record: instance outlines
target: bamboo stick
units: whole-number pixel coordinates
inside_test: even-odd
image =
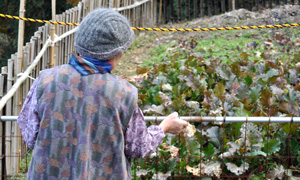
[[[62,64],[63,58],[62,54],[63,48],[62,50],[63,44],[62,46],[63,41],[59,41],[57,44],[58,46],[58,57],[59,55],[58,60],[58,65]],[[63,28],[61,24],[59,27],[59,34],[60,36],[63,32]],[[63,18],[62,19],[62,15],[61,16],[60,14],[59,19],[61,22]]]
[[[12,162],[11,159],[11,123],[13,122],[6,122],[5,125],[5,167],[7,176],[12,174],[11,163]],[[11,89],[13,82],[13,61],[14,60],[10,59],[8,61],[8,67],[7,86],[7,92]],[[12,112],[12,100],[9,100],[6,104],[6,115],[13,115]],[[5,96],[1,99],[2,100]]]
[[[40,50],[41,45],[42,47],[42,31],[41,33],[42,29],[41,28],[43,27],[39,27],[39,31],[37,33],[37,47],[36,52],[38,53]],[[41,65],[41,62],[39,62],[37,66],[36,71],[39,72],[41,68],[40,69]]]
[[[16,74],[21,73],[23,68],[23,51],[24,37],[24,33],[25,21],[19,21],[18,41],[18,51],[16,59],[16,66],[17,71],[15,71]],[[16,148],[17,149],[12,149],[13,153],[17,156],[13,158],[12,167],[13,165],[11,174],[15,175],[19,173],[19,170],[21,158],[16,155],[20,155],[20,154],[19,150],[21,145],[21,141],[20,138],[14,138],[12,142],[13,144],[12,148]],[[18,115],[21,110],[22,106],[22,95],[23,91],[22,90],[22,85],[21,87],[16,94],[16,104],[15,108],[16,108],[14,113]],[[19,16],[24,18],[25,14],[25,6],[26,2],[25,0],[21,0],[20,3],[20,9]],[[20,131],[16,123],[12,123],[12,130],[15,134],[13,135],[17,136],[15,137],[20,136]]]
[[[20,130],[16,122],[13,122],[11,125],[11,136],[14,138],[11,138],[11,153],[10,155],[12,156],[11,161],[11,171],[12,175],[15,175],[19,173],[20,161],[20,149],[21,139],[19,138],[20,136]],[[19,106],[22,107],[22,87],[21,85],[17,92],[16,90],[16,92],[13,101],[13,115],[17,115],[20,113],[21,109],[21,107],[19,110]],[[14,69],[13,76],[14,82],[16,82],[18,78],[17,75],[19,73],[17,69],[18,69],[18,66],[16,62],[18,61],[18,55],[17,53],[12,56],[14,64],[13,62]],[[22,52],[22,56],[23,58],[23,54]]]
[[[113,8],[114,7],[113,0],[109,0],[109,8]]]
[[[30,43],[26,43],[26,47],[25,45],[23,49],[24,54],[23,58],[24,57],[23,63],[24,61],[23,65],[24,69],[27,68],[28,56],[28,44]],[[22,95],[22,103],[23,105],[23,101],[24,103],[26,98],[27,93],[26,91],[28,87],[28,78],[25,82],[24,84],[23,82]]]
[[[50,48],[47,49],[45,53],[45,62],[43,68],[42,66],[42,70],[47,69],[50,67],[50,53],[51,45]],[[44,44],[47,40],[49,36],[51,38],[50,26],[52,25],[49,24],[45,24],[45,31],[42,33],[45,34],[45,38],[43,40],[43,46]]]
[[[82,14],[83,8],[82,3],[81,1],[78,5],[78,16],[77,23],[80,23],[82,19],[83,13]]]
[[[37,47],[39,46],[38,41],[38,35],[37,31],[34,35],[32,47],[33,47],[31,53],[31,60],[30,60],[32,63],[37,53]],[[34,77],[37,77],[38,76],[37,72],[37,68],[36,66],[35,71],[33,71]]]
[[[90,9],[91,12],[94,8],[94,0],[90,0],[89,4],[90,3],[89,5]]]
[[[15,73],[19,73],[22,72],[23,57],[23,53],[24,35],[24,31],[25,21],[19,21],[18,39],[18,49],[16,65],[17,67],[17,72]],[[20,17],[24,17],[25,15],[25,8],[26,0],[21,0],[20,3],[19,15]],[[17,103],[18,111],[22,110],[21,109],[22,104],[21,101],[22,93],[21,89],[20,89],[17,95]]]
[[[118,0],[116,0],[116,8],[118,9],[120,6],[120,1]]]
[[[66,42],[65,40],[66,43],[65,44],[65,48],[64,55],[65,53],[64,59],[64,63],[62,64],[66,64],[68,59],[69,59],[69,54],[70,50],[69,48],[70,38],[69,36],[65,38]],[[68,9],[66,12],[66,22],[69,22],[70,20],[70,12]],[[71,27],[67,27],[66,30],[67,31],[69,31],[69,28]]]
[[[62,42],[62,48],[61,46],[62,50],[61,52],[62,64],[66,63],[65,62],[65,57],[66,53],[65,55],[65,49],[66,39],[63,39]],[[67,12],[63,13],[62,18],[63,21],[66,21],[66,13]],[[66,27],[64,26],[62,26],[62,33],[65,33],[66,31]],[[86,9],[85,10],[86,12]]]
[[[55,61],[54,57],[55,51],[55,47],[53,46],[51,47],[50,48],[50,62],[49,66],[50,68],[54,67],[54,61]],[[55,21],[56,21],[56,0],[52,0],[52,20]],[[55,25],[51,25],[51,40],[54,41],[55,29]]]
[[[4,161],[4,157],[2,157],[2,151],[3,147],[2,147],[4,143],[2,142],[4,141],[2,141],[5,134],[4,135],[3,129],[3,125],[6,123],[0,122],[0,157],[1,155],[0,160],[0,177],[4,176],[4,173],[2,171],[3,167],[2,166]],[[4,67],[2,67],[2,71],[1,71],[2,73],[0,75],[0,100],[3,96],[4,92],[4,83],[5,79],[4,75],[3,71],[4,73]],[[0,112],[0,116],[3,115],[3,112]]]
[[[46,32],[46,26],[47,25],[41,27],[41,45],[42,47],[45,43],[47,39]],[[44,69],[45,66],[46,68],[46,65],[45,65],[47,62],[46,58],[47,56],[47,50],[46,50],[42,57],[42,61],[40,61],[40,69],[39,69],[40,71]]]

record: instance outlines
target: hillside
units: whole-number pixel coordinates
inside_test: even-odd
[[[239,30],[220,32],[222,31],[212,32],[136,32],[136,37],[134,42],[130,49],[125,53],[120,63],[120,66],[115,69],[114,73],[121,76],[131,76],[136,74],[136,67],[146,65],[151,66],[151,63],[162,61],[163,56],[170,47],[178,42],[178,40],[189,40],[194,39],[198,41],[203,40],[211,41],[219,39],[222,39],[229,43],[234,43],[241,37],[248,38],[249,41],[258,40],[262,38],[264,34],[280,32],[285,32],[299,31],[299,28],[285,28],[281,29],[246,30]],[[284,24],[285,23],[300,23],[300,12],[299,5],[286,5],[271,9],[273,10],[268,9],[257,12],[253,12],[243,9],[237,10],[213,17],[196,19],[192,21],[188,22],[173,24],[170,23],[159,27],[189,28],[206,27],[222,27],[250,25]],[[239,45],[242,46],[247,46],[247,42]]]

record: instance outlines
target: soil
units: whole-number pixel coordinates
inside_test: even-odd
[[[197,28],[223,27],[259,25],[292,23],[300,23],[300,5],[286,5],[284,6],[277,7],[271,10],[267,9],[256,12],[252,12],[244,9],[235,10],[221,15],[196,19],[188,22],[176,23],[171,23],[161,26],[167,28]],[[147,31],[143,32],[136,32],[135,42],[133,44],[124,54],[118,66],[113,71],[113,73],[122,77],[134,77],[137,66],[141,66],[144,60],[151,57],[150,51],[165,43],[176,42],[180,39],[182,40],[197,39],[211,39],[219,37],[226,32],[217,31],[215,32],[152,32]],[[241,31],[235,30],[236,37],[243,32]],[[243,30],[246,31],[256,31],[254,30]]]

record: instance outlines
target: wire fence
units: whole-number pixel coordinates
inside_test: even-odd
[[[300,179],[300,123],[298,117],[281,117],[281,122],[279,117],[248,117],[250,118],[214,117],[180,117],[189,121],[196,127],[188,132],[177,135],[168,134],[162,143],[156,151],[145,158],[132,160],[132,175],[133,179],[212,179]],[[14,176],[2,175],[1,179],[25,179],[31,157],[32,150],[27,150],[25,154],[20,157],[13,154],[3,155],[0,156],[8,161],[14,158],[21,158],[21,172]],[[148,124],[158,124],[164,117],[144,117]],[[14,136],[6,137],[2,134],[0,139],[5,139],[22,138],[19,136]],[[2,120],[14,120],[16,117],[7,118],[2,116]],[[270,121],[264,122],[266,118]],[[5,172],[5,166],[2,170]],[[235,119],[234,123],[231,121]]]

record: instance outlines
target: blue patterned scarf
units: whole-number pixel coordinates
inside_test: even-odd
[[[84,76],[87,75],[98,73],[104,74],[108,72],[109,73],[111,73],[112,68],[112,64],[111,63],[107,61],[103,61],[87,57],[77,56],[73,54],[69,61],[69,64],[73,66],[80,74]]]

